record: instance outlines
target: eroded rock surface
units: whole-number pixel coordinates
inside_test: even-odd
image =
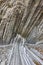
[[[43,65],[43,0],[0,0],[0,65]],[[21,35],[16,35],[19,34]]]
[[[26,43],[25,42],[26,40],[22,37],[19,35],[17,35],[16,38],[15,37],[13,43],[11,43],[8,45],[0,45],[0,65],[43,65],[43,45],[35,45],[34,43],[34,45]],[[40,48],[40,46],[41,46],[41,47]]]
[[[0,0],[0,39],[6,42],[9,42],[10,41],[12,37],[16,36],[17,33],[22,35],[23,37],[27,38],[29,35],[31,31],[34,27],[39,25],[40,22],[42,22],[42,24],[41,29],[43,25],[43,0],[37,0],[39,1],[35,0],[26,0],[28,1],[24,0]],[[37,26],[37,28],[38,28],[38,27]]]

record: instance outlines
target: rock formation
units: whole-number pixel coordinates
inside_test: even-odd
[[[0,0],[0,65],[43,65],[43,0]]]
[[[42,21],[42,25],[41,28],[43,28],[43,0],[37,0],[39,1],[35,0],[26,0],[28,1],[24,0],[15,0],[17,1],[13,0],[0,0],[0,39],[1,39],[6,42],[9,42],[11,40],[12,36],[16,36],[17,32],[19,35],[20,33],[22,37],[23,36],[25,38],[27,38],[32,30],[35,28],[33,27],[37,27],[39,30],[40,27],[39,22],[41,24]]]

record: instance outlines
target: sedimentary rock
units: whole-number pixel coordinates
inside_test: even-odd
[[[0,6],[0,39],[1,39],[6,42],[9,42],[11,39],[13,35],[13,37],[16,36],[17,33],[22,35],[23,37],[27,38],[29,35],[32,29],[37,25],[38,27],[38,24],[42,21],[42,24],[43,24],[42,18],[43,20],[43,0],[37,0],[39,1],[35,0],[26,0],[28,1],[24,0],[15,0],[17,1],[13,0],[1,0],[0,3],[1,3]]]
[[[17,35],[14,39],[13,43],[11,43],[8,45],[0,45],[0,65],[43,65],[43,45],[38,45],[32,44],[34,45],[30,44],[24,42],[27,41],[22,37],[19,35]],[[40,46],[41,46],[41,47],[40,48]]]
[[[0,65],[43,65],[43,0],[0,0]],[[21,35],[16,35],[19,34]]]

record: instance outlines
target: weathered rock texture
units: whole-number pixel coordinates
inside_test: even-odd
[[[15,37],[13,43],[11,43],[8,45],[0,45],[0,65],[43,65],[43,44],[38,45],[34,44],[33,45],[31,44],[25,43],[26,40],[22,37],[19,35],[17,35],[16,38]]]
[[[39,33],[42,33],[42,35],[43,35],[43,0],[0,0],[0,40],[5,41],[5,42],[9,42],[11,40],[12,37],[16,36],[17,33],[22,35],[24,38],[27,38],[32,30],[32,29],[34,29],[35,26],[38,29],[38,32],[39,32],[38,34],[39,34],[38,36],[41,37],[41,36],[40,36],[41,34],[39,34]],[[42,32],[41,32],[41,29],[42,29]],[[43,36],[42,36],[42,39],[43,39]],[[40,24],[39,24],[40,23]],[[40,32],[39,31],[40,31]]]
[[[43,0],[0,0],[0,65],[43,65]],[[16,35],[19,34],[21,35]],[[4,46],[3,44],[4,42]],[[30,43],[32,44],[29,44]]]

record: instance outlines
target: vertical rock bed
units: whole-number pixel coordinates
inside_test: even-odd
[[[16,34],[20,34],[22,37],[26,38],[29,37],[30,38],[33,35],[33,37],[32,38],[35,37],[40,40],[42,39],[43,40],[43,0],[0,0],[0,2],[1,4],[0,4],[0,40],[4,42],[10,43],[11,39],[16,36]],[[33,33],[33,34],[30,33]],[[33,34],[35,34],[33,35]],[[34,35],[36,35],[34,36]],[[33,32],[34,31],[34,32]],[[30,35],[31,35],[31,36]],[[30,37],[29,36],[30,36]]]
[[[43,0],[0,0],[0,65],[43,65]]]

